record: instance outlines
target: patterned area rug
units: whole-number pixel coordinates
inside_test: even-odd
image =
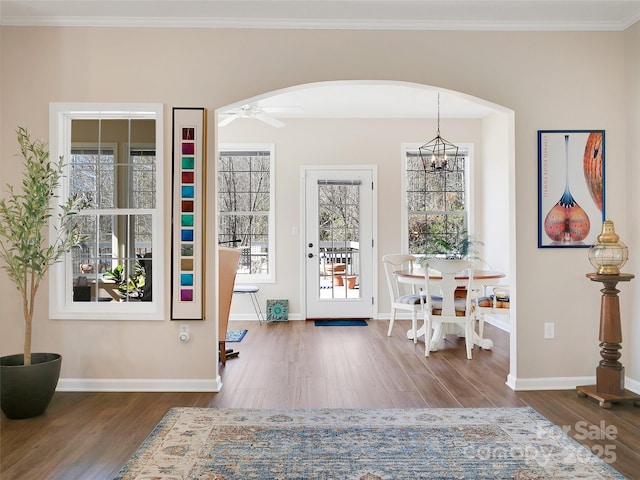
[[[173,408],[162,420],[116,478],[116,480],[151,479],[159,480],[190,479],[222,480],[243,479],[340,479],[368,480],[425,479],[625,479],[622,476],[531,408],[449,409],[354,409],[258,410],[188,408]]]

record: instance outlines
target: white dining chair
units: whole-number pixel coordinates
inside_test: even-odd
[[[481,293],[478,292],[473,300],[475,307],[475,315],[478,321],[478,333],[481,338],[483,337],[485,314],[489,314],[496,315],[496,314],[509,315],[510,311],[510,294],[509,285],[503,284],[497,284],[493,285],[486,285]]]
[[[424,312],[425,328],[425,357],[429,356],[429,352],[438,348],[433,342],[438,342],[442,340],[443,324],[457,324],[464,327],[464,333],[467,359],[472,359],[472,350],[474,343],[474,306],[472,302],[473,262],[468,260],[436,259],[429,259],[424,268],[438,271],[442,277],[440,281],[429,280],[429,275],[425,275],[425,288],[426,295]],[[459,287],[466,287],[465,295],[457,295],[455,290]],[[464,272],[465,279],[460,281],[456,280],[456,275]]]
[[[391,305],[390,321],[388,331],[388,336],[391,336],[397,310],[403,310],[411,312],[413,339],[414,343],[417,343],[417,319],[418,313],[423,309],[424,303],[424,297],[418,290],[414,284],[402,283],[397,276],[392,273],[395,271],[412,269],[416,260],[415,256],[407,254],[387,254],[382,257],[382,261],[384,266],[388,287]]]

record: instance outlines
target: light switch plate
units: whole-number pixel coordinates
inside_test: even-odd
[[[547,339],[551,339],[555,338],[555,324],[553,323],[545,323],[544,326],[544,338]]]

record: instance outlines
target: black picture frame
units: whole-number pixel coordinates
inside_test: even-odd
[[[206,167],[206,108],[182,108],[174,107],[173,112],[173,162],[172,231],[171,320],[205,320],[205,217],[206,193],[205,189]]]

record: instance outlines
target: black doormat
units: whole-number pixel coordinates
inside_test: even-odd
[[[366,326],[368,325],[366,321],[361,319],[332,319],[330,320],[315,320],[315,326]]]

